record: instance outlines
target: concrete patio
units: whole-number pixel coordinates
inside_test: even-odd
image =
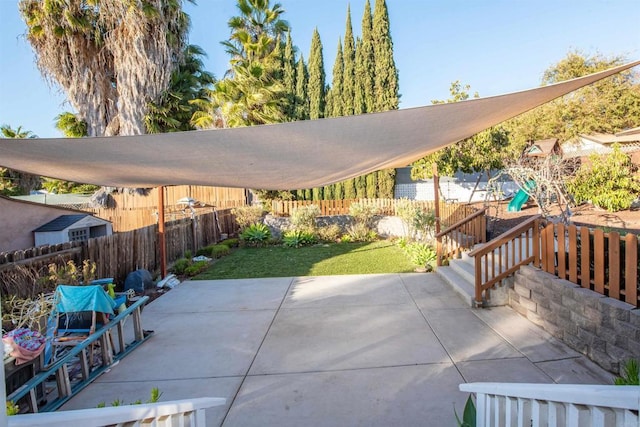
[[[143,328],[154,331],[156,335],[66,404],[63,410],[93,407],[119,399],[126,403],[148,399],[152,387],[160,388],[162,401],[208,396],[227,398],[227,406],[207,410],[208,426],[389,426],[442,426],[454,424],[454,404],[460,413],[467,396],[457,390],[460,382],[512,382],[610,384],[612,376],[508,308],[470,309],[436,274],[393,274],[206,281],[185,282],[147,306],[143,312]]]

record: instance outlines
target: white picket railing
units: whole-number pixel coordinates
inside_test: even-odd
[[[226,404],[226,399],[209,397],[148,404],[86,409],[43,413],[8,416],[8,427],[99,427],[110,426],[119,427],[138,426],[143,427],[148,426],[179,427],[177,426],[206,427],[205,409]]]
[[[553,427],[614,427],[640,426],[638,412],[640,408],[640,386],[587,385],[498,383],[469,383],[458,386],[462,392],[476,393],[477,427],[515,426],[522,427],[548,426]]]

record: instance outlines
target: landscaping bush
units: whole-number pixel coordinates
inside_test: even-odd
[[[291,211],[290,222],[294,229],[301,230],[312,230],[316,228],[316,217],[321,214],[320,208],[316,205],[308,205],[295,208]]]
[[[283,244],[288,247],[299,247],[316,243],[316,237],[312,232],[304,230],[289,230],[284,233],[283,240]]]
[[[432,271],[435,269],[436,257],[437,256],[436,252],[432,246],[428,244],[420,242],[407,243],[403,248],[409,259],[413,264],[419,267],[423,267],[427,269],[427,271]]]
[[[220,258],[227,255],[231,252],[230,247],[223,243],[219,243],[221,244],[214,245],[211,247],[210,256],[215,259]]]
[[[212,251],[212,250],[215,245],[209,245],[202,248],[201,248],[196,252],[196,256],[202,256],[211,257]]]
[[[377,240],[378,236],[376,232],[372,230],[363,223],[356,223],[356,224],[349,226],[347,232],[349,237],[348,241],[353,242],[371,242]]]
[[[242,231],[240,235],[241,240],[246,244],[250,246],[260,246],[266,244],[269,240],[271,236],[270,230],[265,224],[259,223],[254,223],[249,226]]]
[[[185,258],[181,258],[177,260],[176,260],[174,264],[173,265],[173,270],[174,274],[179,275],[184,275],[186,270],[192,262],[189,259]]]
[[[339,239],[342,234],[342,228],[336,224],[332,224],[327,226],[321,227],[317,230],[318,239],[325,242],[335,242]]]
[[[185,268],[184,273],[188,276],[194,276],[204,271],[208,268],[209,262],[205,261],[199,261],[189,265]]]
[[[260,206],[245,206],[232,209],[231,212],[234,215],[236,223],[237,223],[241,230],[243,230],[253,224],[260,222],[263,215],[263,208]]]
[[[227,239],[221,242],[222,243],[226,245],[230,248],[238,247],[239,243],[239,239],[235,238],[229,238],[231,239]]]
[[[369,228],[373,228],[373,220],[375,216],[379,214],[379,210],[376,206],[369,204],[358,202],[351,204],[349,208],[349,215],[353,217],[356,223],[360,223],[364,224]]]

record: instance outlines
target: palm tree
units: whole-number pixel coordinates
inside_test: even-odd
[[[232,17],[228,23],[231,33],[230,39],[222,42],[231,56],[230,62],[231,68],[227,73],[225,79],[217,82],[206,101],[194,101],[202,110],[195,113],[192,119],[193,125],[200,128],[213,127],[235,127],[280,122],[284,120],[283,108],[285,108],[286,94],[283,86],[277,78],[281,63],[280,52],[281,38],[289,29],[288,23],[280,18],[284,11],[279,4],[270,5],[270,0],[238,0],[239,16]]]
[[[19,0],[21,15],[27,24],[27,39],[35,51],[37,65],[45,78],[63,89],[80,118],[86,122],[88,136],[141,134],[145,132],[144,119],[150,101],[155,100],[168,87],[173,72],[184,49],[189,22],[188,16],[182,11],[182,1],[143,0]]]
[[[41,180],[39,176],[25,173],[5,168],[0,168],[0,194],[9,195],[20,195],[29,194],[31,190],[40,189]],[[24,139],[38,138],[33,132],[25,130],[20,126],[14,129],[7,125],[1,125],[0,132],[4,138]]]

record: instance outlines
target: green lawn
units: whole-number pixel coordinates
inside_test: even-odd
[[[342,243],[310,246],[298,248],[289,248],[281,246],[272,246],[261,248],[240,248],[235,250],[228,256],[222,258],[213,263],[209,269],[193,279],[198,280],[251,278],[330,275],[388,273],[404,273],[414,271],[414,267],[408,260],[400,248],[388,241],[383,240],[370,243]]]

